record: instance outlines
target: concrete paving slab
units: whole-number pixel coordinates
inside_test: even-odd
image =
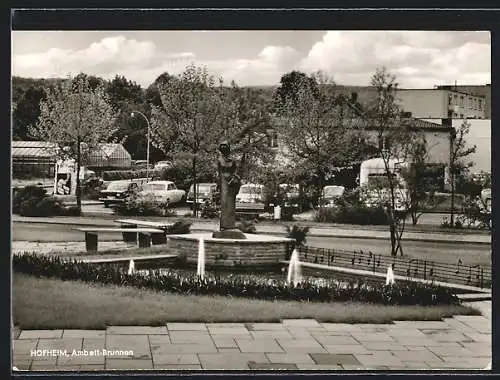
[[[269,353],[265,355],[271,363],[283,363],[304,364],[316,364],[312,358],[309,354],[301,353]]]
[[[239,348],[242,353],[280,353],[284,350],[277,344],[276,340],[272,339],[247,340],[235,338],[235,340]]]
[[[190,354],[213,353],[217,353],[218,351],[214,344],[202,343],[197,343],[195,344],[175,344],[165,345],[153,348],[151,348],[151,351],[154,356],[158,355],[167,354]]]
[[[105,336],[106,332],[106,330],[93,330],[73,329],[65,329],[63,332],[62,338],[100,338]]]
[[[444,361],[441,358],[431,351],[427,349],[423,350],[413,351],[406,350],[408,351],[392,351],[392,354],[406,363],[411,362],[436,362],[440,363]]]
[[[136,370],[144,369],[142,370],[149,369],[153,369],[153,363],[151,359],[124,359],[112,358],[106,360],[105,366],[106,370],[131,370],[138,369]]]
[[[297,368],[300,370],[322,371],[340,371],[344,369],[342,366],[336,365],[327,365],[309,364],[297,363]]]
[[[282,330],[268,330],[266,331],[250,331],[251,336],[256,340],[269,339],[269,338],[274,339],[278,338],[287,339],[294,339],[293,335],[288,331]]]
[[[161,370],[182,371],[200,370],[202,369],[201,365],[191,364],[158,364],[154,363],[154,369]]]
[[[337,354],[369,354],[372,352],[367,350],[365,346],[360,344],[350,345],[326,345],[324,344],[323,346],[328,353]]]
[[[133,354],[133,358],[138,359],[151,359],[151,353],[149,341],[147,335],[128,334],[130,335],[106,335],[106,349],[112,351],[131,351]]]
[[[168,331],[207,331],[207,327],[206,324],[202,323],[167,323],[167,327]]]
[[[107,335],[153,335],[167,334],[167,326],[159,326],[155,327],[149,326],[109,326],[106,331]]]
[[[170,340],[172,344],[176,344],[199,343],[207,343],[212,344],[212,339],[208,332],[209,331],[170,331]]]
[[[188,364],[190,365],[194,364],[196,365],[200,365],[199,359],[196,354],[157,354],[153,353],[153,361],[155,368],[159,364],[180,364],[184,365]]]
[[[52,339],[61,338],[63,333],[63,330],[22,330],[19,339],[37,339],[35,338]]]
[[[250,331],[285,331],[285,327],[283,324],[279,323],[250,323],[252,324],[247,324],[247,329]]]
[[[297,368],[296,364],[288,363],[255,363],[251,362],[247,365],[249,365],[250,370],[276,370],[280,371],[293,370],[297,370]]]
[[[198,354],[203,369],[213,369],[217,370],[226,369],[249,369],[249,362],[260,363],[269,363],[266,356],[262,353],[218,353],[214,354]]]
[[[292,340],[288,339],[282,339],[278,338],[277,340],[278,344],[282,347],[285,352],[292,353],[326,353],[326,351],[320,343],[313,339],[307,339],[309,340],[301,339],[296,339]]]
[[[322,327],[320,323],[314,319],[283,319],[282,324],[286,327],[304,327],[308,328],[313,327]]]

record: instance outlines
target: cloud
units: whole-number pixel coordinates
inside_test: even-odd
[[[326,33],[321,41],[315,44],[300,64],[301,69],[307,71],[324,70],[339,83],[354,85],[367,85],[377,67],[384,66],[397,75],[398,81],[402,87],[432,87],[437,84],[452,83],[456,80],[461,84],[482,84],[491,82],[491,45],[489,32],[462,32],[400,31],[332,31]]]
[[[116,36],[104,38],[80,50],[52,48],[42,53],[19,54],[13,56],[12,65],[13,74],[26,77],[59,77],[83,72],[109,79],[117,75],[123,75],[147,88],[161,73],[180,74],[189,63],[207,67],[210,72],[224,78],[225,82],[235,81],[241,85],[273,85],[278,83],[283,74],[295,69],[311,72],[322,70],[340,84],[367,85],[376,68],[383,65],[397,75],[398,81],[402,87],[432,87],[437,84],[450,84],[456,81],[460,84],[482,84],[491,82],[491,43],[489,32],[425,31],[329,31],[324,34],[322,39],[314,44],[305,55],[293,48],[293,41],[288,42],[290,46],[265,46],[253,57],[242,58],[237,56],[227,59],[199,58],[194,51],[164,52],[162,48],[151,41]],[[224,47],[217,46],[221,40],[214,41],[214,55]]]

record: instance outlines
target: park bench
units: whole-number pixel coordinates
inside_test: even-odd
[[[137,239],[134,241],[138,241],[139,248],[147,248],[151,246],[152,236],[154,234],[161,234],[165,233],[160,229],[146,228],[109,228],[98,227],[94,228],[78,228],[76,229],[85,233],[85,237],[86,249],[88,252],[93,251],[97,251],[98,243],[98,234],[102,232],[126,232],[135,234]]]
[[[119,220],[115,220],[115,223],[119,223],[123,229],[135,229],[139,227],[147,227],[161,230],[163,233],[156,233],[152,234],[152,243],[153,245],[166,243],[166,236],[169,232],[169,228],[171,228],[175,223],[156,222],[140,220],[130,219],[121,219]],[[137,234],[127,231],[122,233],[124,242],[137,242]]]

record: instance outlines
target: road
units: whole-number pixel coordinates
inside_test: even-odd
[[[436,242],[405,241],[403,245],[405,254],[412,257],[443,262],[456,263],[460,258],[464,265],[491,265],[491,246],[485,244]],[[22,241],[57,242],[74,241],[84,241],[84,233],[76,230],[77,226],[54,224],[13,222],[12,240]],[[389,240],[358,238],[319,237],[309,236],[307,240],[307,244],[314,247],[370,251],[376,254],[390,254],[390,244]],[[121,233],[106,233],[98,236],[100,241],[108,241],[121,240]]]
[[[421,215],[419,219],[418,223],[422,225],[434,225],[438,226],[442,223],[444,218],[449,218],[449,214],[439,213],[427,213]],[[107,214],[111,214],[114,212],[110,209],[105,207],[101,204],[83,204],[82,209],[83,213]],[[176,207],[175,210],[179,216],[183,216],[191,211],[186,207]],[[304,220],[312,220],[314,217],[312,212],[307,212],[300,215],[297,219]],[[411,219],[409,218],[407,222],[409,224],[411,224]]]

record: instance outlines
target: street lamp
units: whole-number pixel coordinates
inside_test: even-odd
[[[146,157],[147,162],[147,166],[146,171],[147,177],[146,182],[150,181],[149,180],[149,170],[150,150],[150,124],[148,119],[142,112],[138,111],[134,111],[132,112],[131,113],[131,117],[134,117],[136,113],[140,115],[146,120],[147,124],[147,159]]]

